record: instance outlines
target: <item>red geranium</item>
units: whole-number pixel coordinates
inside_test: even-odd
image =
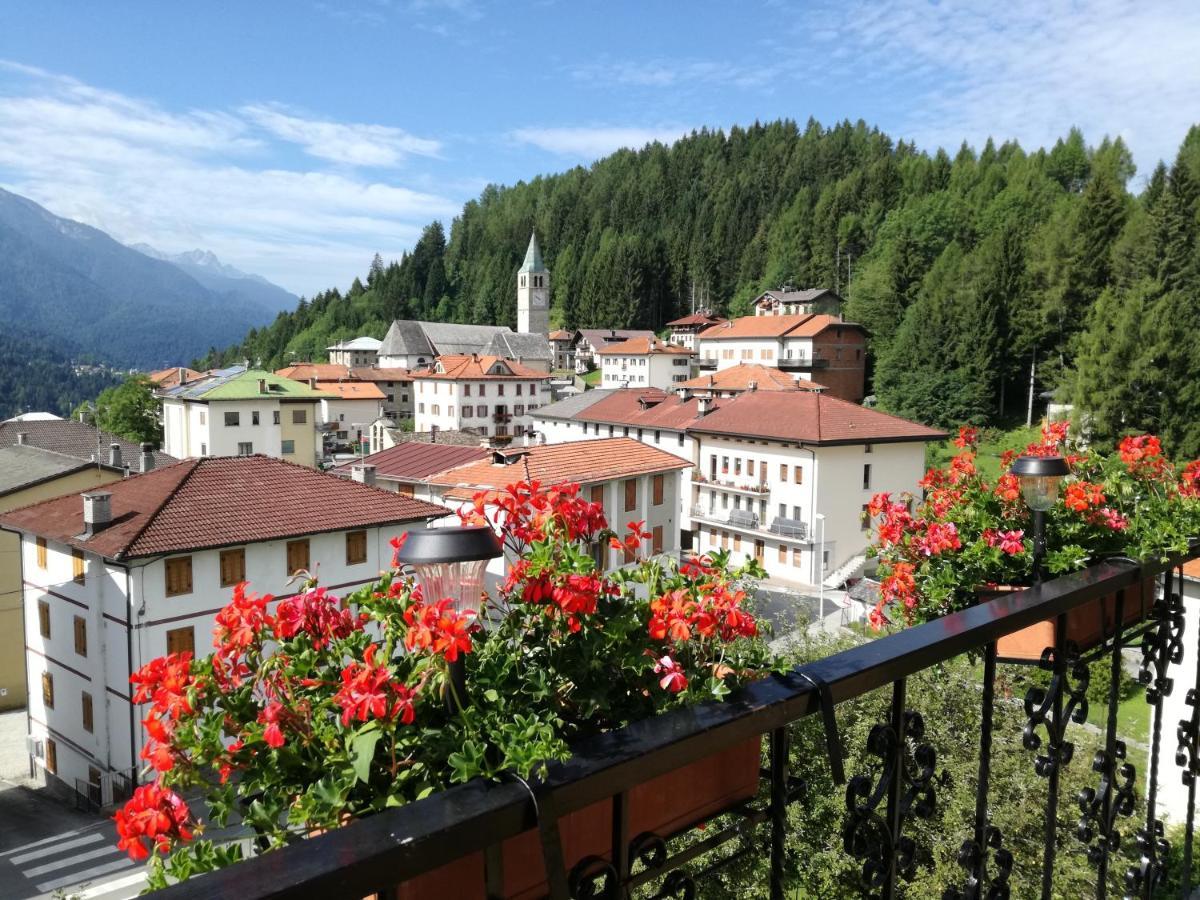
[[[167,853],[173,841],[189,841],[193,838],[190,826],[191,813],[187,805],[179,795],[155,782],[137,788],[132,797],[114,817],[119,838],[118,848],[127,852],[133,860],[145,860],[152,851]]]
[[[414,700],[417,692],[395,679],[387,666],[376,662],[375,655],[378,645],[372,644],[365,649],[362,663],[353,662],[342,670],[342,684],[334,700],[342,708],[341,721],[343,726],[348,726],[353,718],[363,723],[370,717],[383,720],[395,720],[405,725],[413,723],[415,716]]]

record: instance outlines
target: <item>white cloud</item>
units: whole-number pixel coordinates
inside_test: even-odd
[[[254,104],[241,107],[239,113],[279,139],[300,145],[309,155],[334,162],[362,166],[394,166],[410,155],[436,156],[442,147],[438,141],[417,137],[397,128],[381,125],[344,123],[304,117],[278,104]]]
[[[639,149],[649,143],[656,141],[671,144],[690,130],[680,126],[666,126],[654,128],[608,126],[582,127],[554,127],[518,129],[510,133],[510,137],[521,143],[527,143],[553,153],[587,159],[595,159],[622,148]]]
[[[652,60],[606,60],[573,66],[570,71],[573,79],[602,87],[618,86],[653,88],[685,88],[723,86],[743,88],[756,88],[766,86],[782,77],[775,66],[758,62],[749,66],[722,61],[698,59],[672,59],[660,58]]]
[[[433,145],[390,127],[319,122],[309,135],[298,130],[288,137],[277,132],[306,128],[305,120],[268,106],[255,107],[292,121],[273,121],[271,128],[246,114],[203,110],[173,113],[153,104],[29,67],[0,63],[0,185],[44,205],[56,214],[94,225],[126,243],[144,242],[168,252],[201,248],[214,250],[225,262],[263,275],[296,292],[307,294],[348,281],[363,271],[375,251],[393,257],[412,244],[425,222],[454,215],[461,205],[436,190],[363,177],[347,167],[296,169],[273,165],[280,139],[299,142],[313,155],[341,163],[382,165],[384,159],[433,150]],[[338,159],[331,149],[336,134],[344,134],[348,150]],[[413,174],[412,184],[429,184],[425,177]]]

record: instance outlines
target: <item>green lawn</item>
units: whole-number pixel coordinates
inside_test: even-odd
[[[1117,733],[1119,737],[1142,743],[1148,743],[1151,718],[1151,708],[1145,699],[1145,691],[1140,689],[1118,704],[1118,724]],[[1107,725],[1108,705],[1091,703],[1089,707],[1088,722],[1102,729]]]
[[[590,387],[596,387],[600,384],[602,372],[598,369],[593,371],[589,372],[582,376],[583,381]]]
[[[1000,458],[1005,450],[1022,450],[1029,444],[1040,438],[1040,425],[1028,429],[1021,427],[1005,431],[994,429],[983,429],[977,452],[977,465],[986,478],[993,481],[999,476]],[[953,444],[951,439],[941,444],[930,444],[927,453],[927,465],[940,467],[946,465],[950,459],[960,451]]]

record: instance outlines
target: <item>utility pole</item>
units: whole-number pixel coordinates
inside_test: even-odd
[[[834,293],[840,294],[840,240],[836,246],[835,257],[835,284]]]
[[[1035,385],[1036,357],[1034,356],[1031,360],[1030,376],[1028,398],[1027,415],[1026,428],[1032,427]]]

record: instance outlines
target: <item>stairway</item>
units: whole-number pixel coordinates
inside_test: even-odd
[[[867,557],[865,552],[856,555],[848,560],[826,578],[823,583],[826,588],[833,589],[841,588],[847,581],[860,575],[866,565]]]

